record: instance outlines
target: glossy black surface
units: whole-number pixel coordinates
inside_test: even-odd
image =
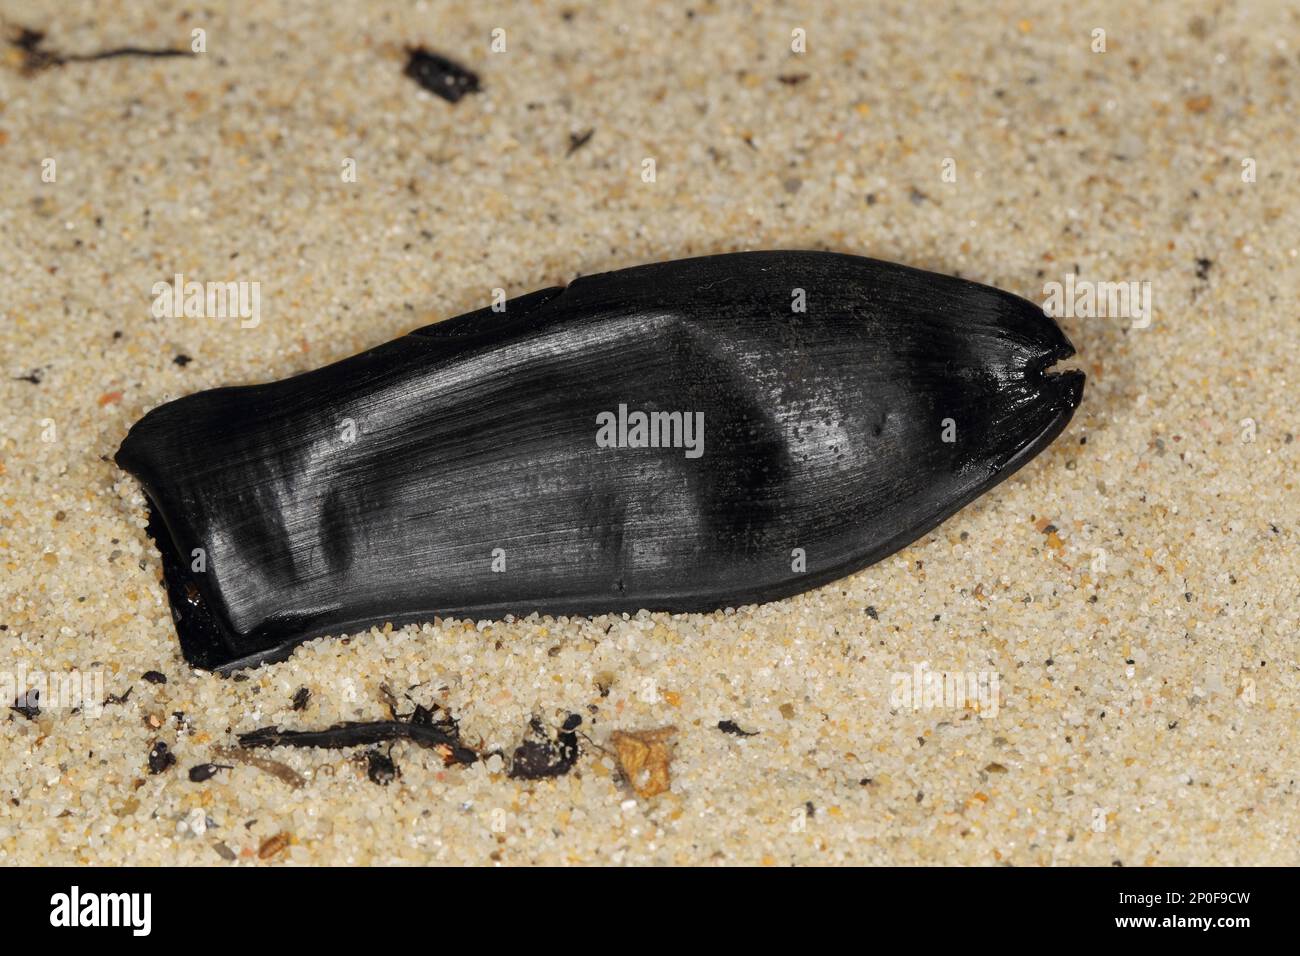
[[[1082,373],[1046,374],[1044,369],[1074,352],[1061,330],[1032,303],[986,286],[869,259],[830,253],[765,252],[681,260],[588,277],[423,329],[328,367],[270,384],[200,392],[154,409],[131,429],[116,458],[146,489],[184,655],[196,666],[227,670],[281,657],[309,636],[443,617],[707,610],[781,598],[852,573],[911,542],[1028,461],[1063,429],[1083,395]],[[599,447],[598,418],[623,404],[631,411],[703,413],[703,453],[685,447]],[[190,571],[193,549],[204,549],[206,571]]]

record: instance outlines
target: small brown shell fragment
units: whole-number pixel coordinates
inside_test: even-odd
[[[670,787],[671,738],[677,734],[677,727],[670,725],[656,729],[643,731],[616,731],[610,736],[610,741],[615,750],[621,771],[635,791],[641,798],[649,798],[668,791]]]
[[[259,847],[257,854],[260,859],[270,859],[284,850],[290,845],[290,835],[285,832],[280,832],[266,839]]]

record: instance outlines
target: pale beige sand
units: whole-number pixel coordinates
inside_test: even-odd
[[[97,717],[57,709],[1,719],[0,862],[224,863],[216,844],[248,860],[270,835],[292,834],[276,863],[506,862],[1139,864],[1299,862],[1296,429],[1298,17],[1290,3],[1068,4],[810,4],[789,15],[735,3],[522,5],[250,4],[247,15],[205,14],[203,4],[24,2],[0,3],[6,21],[50,29],[52,48],[187,44],[192,27],[207,29],[208,53],[193,60],[113,60],[20,77],[12,50],[0,65],[0,343],[0,660],[5,670],[104,672],[104,693],[132,694]],[[1024,471],[905,551],[839,584],[778,604],[704,616],[436,625],[317,641],[241,683],[189,671],[178,652],[137,485],[108,461],[128,426],[153,405],[199,388],[280,378],[385,341],[419,324],[582,274],[705,252],[783,247],[841,249],[969,277],[1042,300],[1044,282],[1065,278],[1150,281],[1156,310],[1148,329],[1118,318],[1065,319],[1090,383],[1070,430]],[[452,709],[471,743],[513,749],[532,714],[553,726],[574,710],[597,745],[616,730],[679,727],[671,793],[638,800],[592,744],[569,777],[530,785],[506,779],[499,764],[445,770],[433,753],[399,743],[400,781],[380,788],[348,752],[275,752],[310,780],[300,791],[248,766],[193,784],[184,773],[244,729],[382,717],[381,682]],[[262,282],[262,323],[152,317],[152,284],[180,272],[193,279]],[[919,666],[998,674],[999,707],[890,708],[892,680]],[[403,44],[421,41],[479,70],[485,91],[454,106],[421,92],[401,73]],[[155,739],[175,749],[178,766],[150,776],[145,759]],[[760,733],[743,740],[715,728],[723,718]],[[507,53],[488,52],[493,27],[506,28]],[[569,135],[590,128],[595,137],[568,157]],[[790,53],[793,28],[807,30],[807,53]],[[642,158],[657,159],[657,182],[641,182]],[[355,185],[339,178],[345,156],[358,161]],[[305,712],[289,710],[300,686],[313,691]],[[1107,53],[1090,51],[1094,27],[1107,30]],[[57,182],[41,182],[42,159],[57,160]],[[944,158],[956,159],[957,182],[940,180]]]

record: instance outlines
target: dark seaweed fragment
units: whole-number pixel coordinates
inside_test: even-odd
[[[157,741],[151,749],[148,758],[148,765],[150,773],[156,775],[166,771],[176,763],[176,757],[170,750],[165,742]]]
[[[57,55],[41,49],[45,36],[44,32],[23,27],[14,32],[10,40],[11,45],[23,53],[21,70],[24,75],[31,75],[51,66],[59,65],[61,61]]]
[[[570,133],[569,138],[569,147],[566,155],[570,156],[589,143],[593,137],[595,132],[594,128],[589,128],[581,133]]]
[[[90,62],[122,57],[136,57],[155,58],[193,56],[193,51],[176,48],[151,48],[135,46],[123,46],[85,54],[64,54],[44,48],[45,32],[20,27],[11,37],[10,43],[23,54],[20,68],[23,75],[30,76],[50,68],[76,62]]]
[[[14,703],[9,706],[11,710],[20,714],[29,720],[35,720],[41,713],[39,705],[39,690],[29,690],[18,695]]]
[[[408,59],[403,73],[425,89],[452,103],[456,103],[467,94],[478,93],[481,89],[478,75],[448,58],[420,47],[412,47],[407,49]]]
[[[400,770],[392,759],[390,755],[384,753],[377,748],[372,748],[366,752],[368,778],[374,783],[385,786],[390,783],[400,775]]]
[[[305,709],[309,701],[311,695],[309,689],[305,686],[298,689],[292,697],[292,710],[297,711],[301,711]]]
[[[728,719],[719,721],[717,728],[725,733],[737,736],[746,737],[755,736],[759,732],[747,732],[741,729],[734,721]]]
[[[531,735],[514,752],[509,773],[510,778],[532,780],[562,776],[568,773],[576,763],[579,755],[579,749],[576,730],[583,720],[578,714],[569,714],[552,742],[542,722],[536,718],[531,719],[529,727]]]
[[[345,722],[317,731],[282,730],[277,727],[260,728],[239,736],[240,747],[251,748],[284,746],[335,749],[368,745],[405,739],[424,747],[445,747],[450,749],[449,762],[467,764],[475,762],[477,754],[437,726],[425,726],[399,721],[375,721],[371,722]]]
[[[478,758],[477,752],[462,743],[457,722],[449,716],[435,719],[433,710],[417,705],[411,715],[404,719],[366,722],[344,722],[319,730],[282,730],[277,727],[264,727],[239,735],[240,747],[251,748],[283,746],[336,749],[357,746],[369,746],[388,741],[409,740],[423,747],[442,749],[445,762],[449,764],[473,764]]]

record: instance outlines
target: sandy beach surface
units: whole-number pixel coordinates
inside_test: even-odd
[[[95,700],[6,710],[0,720],[0,863],[325,864],[1293,864],[1300,862],[1297,421],[1300,11],[1287,2],[850,4],[628,3],[199,4],[5,1],[0,75],[0,679],[75,677]],[[1043,302],[1050,283],[1137,282],[1150,312],[1063,317],[1089,381],[1084,403],[1064,435],[1024,470],[911,546],[853,577],[784,602],[706,614],[430,623],[310,642],[287,661],[226,679],[190,669],[180,656],[139,486],[110,461],[127,428],[154,405],[203,388],[276,379],[350,355],[434,320],[584,274],[704,253],[771,248],[835,249],[964,276]],[[398,776],[379,784],[363,750],[259,750],[278,765],[238,763],[196,782],[188,774],[254,727],[312,728],[388,716],[390,691],[402,710],[436,704],[489,759],[464,768],[407,741],[383,746]],[[174,278],[260,284],[258,319],[157,316],[153,288]],[[535,717],[552,735],[572,713],[583,717],[579,762],[555,780],[511,780],[506,769]],[[483,89],[452,104],[403,76],[407,46],[422,44],[476,71]],[[644,798],[619,766],[619,735],[667,727],[668,791]],[[194,56],[67,59],[122,46],[193,49]],[[974,696],[910,694],[945,672]]]

